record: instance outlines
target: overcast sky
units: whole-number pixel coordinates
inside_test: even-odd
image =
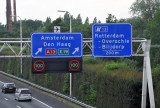
[[[89,20],[91,24],[95,16],[99,21],[100,19],[102,23],[105,23],[105,18],[106,20],[107,15],[111,13],[117,17],[117,19],[123,18],[127,18],[131,17],[131,14],[129,13],[129,9],[131,5],[135,0],[16,0],[17,10],[17,15],[21,17],[21,19],[31,19],[35,20],[36,19],[44,21],[47,19],[45,18],[50,16],[52,20],[54,20],[59,17],[63,17],[64,13],[60,13],[56,11],[59,10],[65,10],[69,12],[75,17],[77,17],[78,14],[82,14],[81,15],[83,22],[85,21],[86,17],[89,17]],[[0,0],[0,22],[4,24],[6,24],[6,0]],[[12,1],[14,0],[10,0]]]

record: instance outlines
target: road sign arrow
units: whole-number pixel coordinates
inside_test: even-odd
[[[60,31],[59,30],[57,26],[56,28],[56,32]]]
[[[40,52],[42,52],[42,48],[38,48],[38,51],[34,54],[36,55]]]
[[[75,51],[72,53],[73,55],[77,52],[79,52],[79,47],[75,48]]]

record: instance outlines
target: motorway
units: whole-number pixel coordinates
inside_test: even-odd
[[[0,74],[0,108],[74,108],[74,107],[69,105],[65,103],[61,100],[61,101],[56,99],[53,97],[39,91],[33,88],[27,87],[26,86],[26,85],[22,83],[18,83],[17,81],[13,81],[10,79]],[[29,88],[31,90],[33,98],[32,97],[32,101],[24,101],[18,102],[16,99],[15,101],[14,93],[7,93],[5,94],[1,92],[1,87],[4,82],[14,82],[17,88]]]

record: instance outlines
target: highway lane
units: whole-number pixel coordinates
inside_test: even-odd
[[[54,98],[45,94],[41,93],[38,91],[34,89],[30,88],[31,91],[32,91],[33,97],[33,98],[31,102],[29,101],[25,101],[17,102],[19,101],[15,100],[14,93],[7,93],[5,94],[1,92],[1,88],[0,91],[0,108],[73,108],[73,107],[67,104],[66,104],[62,101],[57,100]],[[29,88],[29,87],[24,87],[26,86],[20,83],[17,83],[17,81],[13,81],[4,77],[1,75],[0,76],[0,88],[4,82],[13,82],[15,83],[17,88]]]

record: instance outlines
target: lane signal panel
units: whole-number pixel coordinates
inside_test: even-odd
[[[32,73],[77,73],[82,72],[82,58],[32,58]]]

